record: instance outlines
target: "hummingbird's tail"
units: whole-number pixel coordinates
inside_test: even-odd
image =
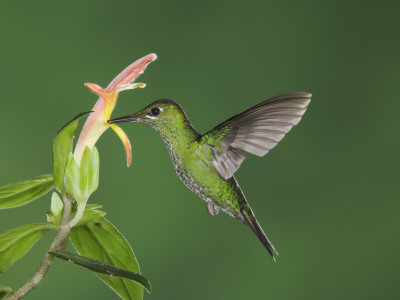
[[[276,260],[273,254],[279,255],[259,224],[256,219],[254,214],[251,209],[248,207],[241,211],[241,213],[244,219],[246,224],[248,224],[264,246],[267,250],[275,262]]]

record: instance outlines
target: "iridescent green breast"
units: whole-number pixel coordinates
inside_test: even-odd
[[[171,139],[171,136],[162,135],[164,141],[166,145],[177,174],[181,181],[192,191],[202,199],[207,202],[212,201],[223,210],[234,217],[239,217],[241,198],[244,197],[234,177],[227,180],[223,179],[211,163],[212,153],[210,149],[199,144],[196,140],[183,144]]]

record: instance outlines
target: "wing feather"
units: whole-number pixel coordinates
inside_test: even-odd
[[[311,94],[303,92],[294,92],[285,94],[268,99],[250,108],[222,123],[202,136],[201,141],[206,145],[212,149],[214,159],[212,163],[222,177],[226,179],[232,177],[234,173],[240,166],[246,157],[244,151],[259,156],[263,156],[276,146],[279,141],[289,132],[292,127],[298,124],[308,105],[311,99]]]

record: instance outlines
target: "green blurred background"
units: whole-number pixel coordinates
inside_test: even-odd
[[[59,1],[2,1],[0,13],[0,62],[1,102],[0,185],[52,172],[52,140],[57,130],[79,112],[90,110],[97,98],[83,86],[83,82],[93,82],[104,86],[128,64],[153,51],[160,57],[151,64],[139,80],[148,84],[146,89],[123,92],[112,117],[133,113],[158,98],[171,98],[180,101],[197,130],[204,132],[242,110],[262,100],[281,93],[300,90],[313,93],[313,99],[301,123],[272,151],[264,158],[249,156],[237,174],[237,178],[264,229],[280,253],[277,263],[273,262],[250,229],[224,214],[212,218],[207,214],[205,203],[187,189],[177,178],[162,140],[151,128],[138,124],[122,124],[133,145],[133,166],[126,169],[124,150],[117,136],[110,131],[103,135],[97,146],[101,156],[100,186],[89,202],[102,204],[110,219],[132,244],[143,274],[152,282],[153,292],[144,299],[398,299],[400,291],[399,278],[399,154],[398,113],[400,106],[400,76],[399,1],[217,1],[71,1],[63,4]],[[88,271],[63,261],[55,261],[44,281],[26,299],[117,299],[116,295]],[[50,232],[31,252],[0,277],[0,283],[17,288],[33,275],[54,234]],[[45,221],[50,195],[29,205],[0,212],[0,232],[27,223]]]

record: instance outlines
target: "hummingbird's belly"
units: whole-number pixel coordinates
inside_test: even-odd
[[[191,176],[191,174],[178,165],[175,165],[175,169],[178,176],[183,183],[193,192],[201,198],[206,201],[207,201],[209,197],[205,194],[206,188],[199,183],[196,179]]]
[[[178,155],[174,150],[173,144],[166,138],[164,136],[164,141],[167,147],[173,164],[177,174],[180,180],[193,192],[197,195],[204,200],[208,201],[207,196],[203,193],[206,189],[200,182],[200,181],[193,176],[185,167],[184,159],[181,157],[184,155]]]
[[[187,149],[190,151],[184,152],[180,151],[179,154],[175,151],[173,144],[166,139],[164,139],[169,151],[170,156],[177,174],[181,181],[193,192],[206,202],[212,202],[224,211],[237,218],[238,207],[236,207],[240,196],[238,192],[240,189],[237,185],[236,181],[233,177],[227,180],[221,178],[216,169],[211,165],[204,161],[204,156],[195,149]]]
[[[211,170],[206,166],[200,163],[197,172],[189,172],[183,167],[182,162],[174,159],[172,155],[171,155],[177,175],[184,184],[193,192],[202,199],[208,203],[211,202],[223,211],[231,216],[236,218],[243,222],[244,222],[242,215],[240,213],[240,208],[238,198],[241,194],[240,189],[233,177],[228,180],[222,179],[215,170]],[[212,215],[216,215],[218,212],[216,213]]]

